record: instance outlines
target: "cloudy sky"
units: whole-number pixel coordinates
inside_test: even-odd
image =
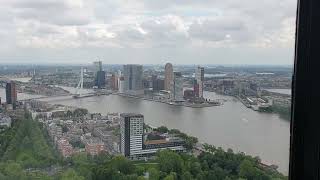
[[[0,63],[88,63],[99,59],[106,63],[115,64],[129,63],[160,64],[169,61],[175,64],[293,64],[293,55],[295,24],[296,0],[161,0],[0,0]]]

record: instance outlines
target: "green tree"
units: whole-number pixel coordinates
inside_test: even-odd
[[[135,167],[132,162],[125,158],[126,157],[121,156],[117,156],[113,158],[110,163],[110,166],[114,168],[118,171],[120,171],[120,173],[127,174],[131,174],[135,171]]]
[[[162,133],[167,133],[168,132],[168,128],[164,126],[161,126],[155,129],[155,130]]]
[[[148,168],[149,175],[149,179],[152,180],[159,180],[160,178],[160,172],[158,170],[154,168],[150,168],[149,170]]]
[[[135,170],[135,173],[139,176],[140,176],[144,175],[145,169],[145,168],[141,166],[137,166]]]
[[[190,172],[186,171],[182,174],[181,179],[186,180],[192,180],[193,178]]]
[[[163,179],[165,180],[176,180],[177,179],[177,175],[173,172],[172,172]]]
[[[85,178],[81,176],[78,176],[76,172],[72,169],[68,169],[68,170],[64,172],[61,176],[61,180],[85,180]]]
[[[257,172],[255,167],[254,167],[252,162],[248,160],[244,160],[240,165],[239,176],[243,178],[245,178],[249,180],[254,180],[257,176]]]
[[[179,154],[176,153],[170,150],[162,150],[164,151],[159,151],[157,154],[157,162],[159,163],[159,167],[160,171],[162,171],[168,173],[168,174],[172,172],[181,173],[183,168],[183,161]]]

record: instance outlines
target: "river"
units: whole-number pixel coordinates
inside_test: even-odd
[[[86,108],[91,112],[98,112],[104,114],[111,112],[125,112],[140,113],[144,115],[146,123],[152,126],[159,126],[163,125],[169,128],[175,128],[198,138],[200,142],[205,142],[225,149],[230,148],[237,152],[238,151],[244,152],[253,156],[259,156],[263,161],[274,164],[279,166],[279,171],[285,174],[288,174],[289,154],[289,135],[290,123],[280,118],[275,114],[260,113],[247,108],[240,102],[236,99],[232,97],[220,95],[212,92],[204,92],[205,98],[216,99],[226,99],[227,101],[221,106],[201,108],[196,108],[173,106],[161,103],[112,95],[106,96],[100,96],[78,99],[74,99],[70,97],[52,98],[46,99],[47,102]],[[5,90],[1,89],[0,95],[2,98]],[[68,88],[67,90],[73,91],[73,88]],[[19,98],[24,96],[19,94]]]
[[[276,93],[287,95],[291,95],[291,89],[265,89],[265,90]]]

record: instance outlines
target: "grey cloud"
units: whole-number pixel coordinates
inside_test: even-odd
[[[41,9],[45,10],[52,9],[65,9],[68,7],[64,3],[60,1],[50,0],[19,0],[21,1],[17,1],[12,4],[14,8],[32,9],[40,10]]]
[[[241,1],[229,0],[146,0],[137,1],[127,0],[12,0],[0,2],[0,34],[2,42],[0,42],[0,52],[5,52],[4,47],[9,48],[7,55],[19,48],[40,48],[52,56],[57,49],[63,49],[67,56],[88,49],[87,55],[95,56],[98,50],[102,53],[119,48],[118,52],[124,58],[127,51],[134,52],[137,47],[141,56],[144,52],[150,55],[144,56],[150,58],[157,52],[157,56],[173,56],[172,58],[188,59],[187,51],[196,55],[200,53],[207,59],[216,56],[211,51],[217,47],[209,45],[217,43],[226,48],[234,45],[248,47],[253,51],[262,52],[264,47],[275,48],[280,47],[290,49],[294,35],[294,20],[296,8],[296,0],[271,0],[263,1],[245,0]],[[29,51],[22,51],[27,55]],[[220,50],[225,52],[228,50]],[[33,56],[37,56],[36,52]]]
[[[83,7],[74,6],[66,1],[62,0],[16,0],[12,5],[13,10],[18,18],[27,20],[30,19],[37,20],[41,22],[50,23],[58,25],[85,25],[90,23],[91,14]]]
[[[247,28],[245,24],[242,20],[237,18],[238,19],[226,19],[210,20],[206,20],[200,23],[198,22],[194,22],[190,27],[189,32],[191,37],[197,38],[201,39],[205,41],[217,41],[230,40],[230,39],[234,41],[245,41],[251,38],[252,34],[249,34],[248,28]]]

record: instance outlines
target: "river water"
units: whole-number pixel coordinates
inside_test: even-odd
[[[152,126],[159,126],[163,125],[169,128],[175,128],[198,138],[200,142],[205,142],[213,145],[222,147],[225,149],[230,148],[237,152],[238,151],[244,152],[253,156],[259,156],[263,161],[274,164],[279,165],[279,171],[285,174],[288,174],[289,154],[289,134],[290,124],[288,121],[281,119],[278,115],[274,114],[259,113],[247,108],[240,102],[236,99],[232,97],[220,95],[212,92],[204,92],[205,98],[216,99],[224,99],[227,101],[221,106],[201,108],[196,108],[173,106],[161,103],[112,95],[106,96],[100,96],[78,99],[74,99],[70,97],[52,98],[45,99],[46,102],[80,107],[88,109],[91,112],[98,112],[104,114],[111,112],[125,112],[140,113],[144,115],[146,123]],[[3,97],[4,93],[4,89],[0,89],[0,96]],[[68,88],[67,90],[73,91],[73,88]]]
[[[266,89],[266,90],[271,92],[283,94],[287,95],[291,95],[291,89]]]

